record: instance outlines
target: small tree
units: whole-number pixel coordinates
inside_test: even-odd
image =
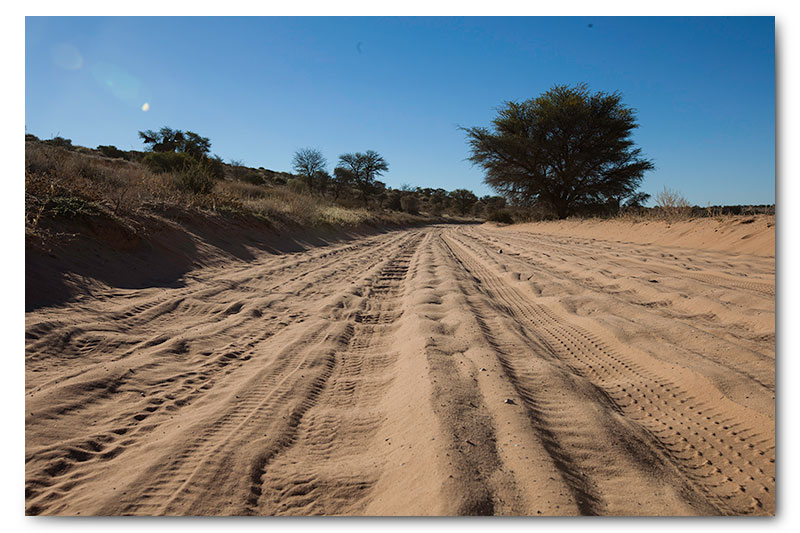
[[[304,148],[295,152],[293,160],[293,167],[296,172],[306,180],[309,192],[313,192],[314,177],[318,173],[326,171],[327,161],[319,150],[311,148]]]
[[[196,133],[188,130],[183,136],[183,144],[179,147],[179,151],[189,154],[199,160],[209,153],[211,144],[209,139],[201,136]]]
[[[340,155],[338,167],[347,170],[353,181],[354,185],[360,192],[365,206],[368,204],[369,197],[373,191],[375,178],[381,175],[388,170],[388,164],[383,157],[374,151],[370,150],[364,153],[357,152]]]
[[[149,150],[155,152],[177,152],[179,147],[183,144],[183,133],[179,130],[175,130],[165,126],[158,131],[148,130],[138,132],[139,136],[148,147]]]
[[[148,130],[138,132],[139,136],[148,147],[149,150],[155,152],[174,152],[185,153],[199,160],[206,156],[210,150],[211,144],[209,139],[190,131],[184,132],[180,130],[174,130],[165,126],[158,131]]]
[[[470,160],[486,170],[485,182],[508,199],[524,205],[547,205],[560,218],[598,206],[619,205],[620,201],[635,194],[645,172],[654,168],[651,162],[643,158],[631,139],[631,131],[637,127],[634,110],[622,105],[620,93],[591,93],[585,84],[573,87],[556,86],[540,96],[523,102],[506,102],[493,121],[493,129],[478,127],[465,129],[472,153]]]
[[[465,189],[456,189],[449,194],[454,208],[461,216],[465,215],[478,200],[474,193]]]

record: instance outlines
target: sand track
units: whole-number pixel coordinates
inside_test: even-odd
[[[346,243],[191,272],[181,287],[138,290],[110,289],[61,307],[39,309],[26,315],[26,514],[87,515],[300,515],[401,514],[622,515],[775,514],[774,369],[774,258],[540,234],[481,226],[455,226],[395,231]]]

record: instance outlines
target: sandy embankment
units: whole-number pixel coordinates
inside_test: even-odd
[[[223,514],[401,514],[630,515],[773,514],[775,505],[774,342],[774,226],[763,228],[758,220],[717,228],[713,250],[703,244],[709,230],[680,225],[646,232],[567,222],[517,227],[440,226],[396,231],[284,253],[250,252],[253,257],[195,267],[174,283],[155,287],[97,287],[91,297],[26,313],[26,507],[28,514]]]

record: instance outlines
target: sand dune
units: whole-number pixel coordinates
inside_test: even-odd
[[[619,231],[611,240],[537,226],[499,228],[486,226],[438,226],[397,231],[294,253],[268,254],[190,272],[182,286],[141,289],[98,289],[91,297],[26,313],[26,513],[53,515],[443,515],[466,514],[541,515],[766,515],[775,513],[774,257],[761,245],[748,251],[673,241],[657,235],[644,245]]]

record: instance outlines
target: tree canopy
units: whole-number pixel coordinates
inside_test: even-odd
[[[320,177],[327,176],[326,170],[327,162],[324,156],[319,150],[311,148],[304,148],[295,152],[293,159],[293,169],[306,180],[309,191],[313,193],[315,177]],[[323,182],[318,184],[322,186]]]
[[[334,169],[334,173],[337,178],[351,180],[353,185],[360,191],[363,200],[366,206],[369,197],[375,188],[375,178],[381,175],[388,170],[388,164],[383,157],[374,151],[369,150],[364,153],[359,152],[342,154],[339,158],[338,167]]]
[[[165,126],[158,131],[148,130],[138,132],[139,136],[152,152],[175,152],[186,153],[198,159],[208,154],[211,146],[210,140],[191,131],[174,130]]]
[[[478,200],[475,194],[468,190],[464,189],[457,189],[450,192],[450,197],[454,207],[460,215],[464,215],[468,213],[472,207]]]
[[[637,127],[635,111],[623,105],[620,93],[590,92],[585,83],[573,87],[562,85],[556,86],[538,97],[521,102],[507,102],[499,110],[492,129],[481,127],[465,128],[472,154],[470,160],[486,170],[485,182],[508,199],[522,205],[545,205],[561,218],[584,211],[618,207],[622,201],[635,195],[645,172],[654,168],[652,162],[642,157],[640,149],[635,148],[630,134]]]

